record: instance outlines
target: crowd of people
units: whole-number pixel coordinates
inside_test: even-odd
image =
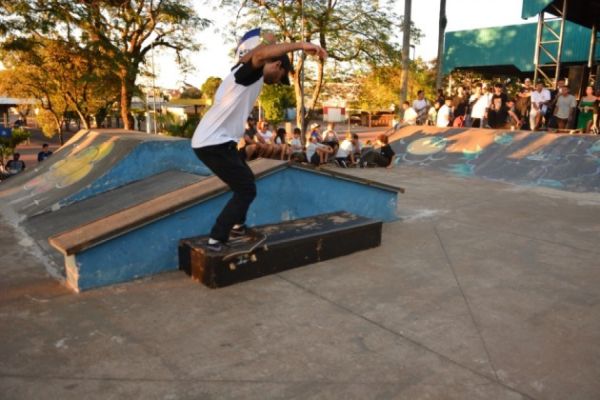
[[[319,123],[311,124],[308,132],[305,136],[305,146],[302,141],[302,130],[297,126],[289,136],[284,127],[277,128],[274,133],[270,129],[269,122],[262,120],[256,122],[251,116],[247,121],[243,139],[238,146],[239,151],[244,159],[251,160],[258,157],[278,159],[301,163],[308,163],[318,166],[331,163],[343,168],[354,167],[367,167],[372,166],[391,167],[394,153],[389,145],[387,136],[383,134],[378,136],[373,144],[368,140],[363,146],[357,134],[347,133],[341,141],[333,123],[328,123],[327,127],[323,132]]]
[[[462,85],[457,87],[456,92],[449,96],[442,90],[438,91],[436,99],[432,102],[426,99],[423,90],[419,91],[416,99],[411,103],[407,101],[402,104],[403,116],[401,122],[396,127],[403,125],[430,125],[440,127],[475,127],[501,129],[545,130],[552,131],[563,130],[585,133],[599,134],[598,113],[600,98],[600,90],[595,91],[592,85],[587,86],[584,95],[578,100],[572,94],[564,79],[558,80],[555,91],[545,87],[543,82],[539,81],[533,86],[531,79],[526,79],[518,87],[514,93],[509,93],[504,84],[500,83],[490,84],[479,82],[472,86]]]

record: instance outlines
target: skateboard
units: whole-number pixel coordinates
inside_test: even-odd
[[[256,252],[260,247],[264,251],[268,251],[268,247],[265,243],[268,237],[267,235],[260,233],[252,233],[250,236],[228,242],[232,247],[232,252],[225,255],[222,259],[223,262],[229,262],[229,269],[234,270],[239,266],[251,262],[257,262],[257,256]]]

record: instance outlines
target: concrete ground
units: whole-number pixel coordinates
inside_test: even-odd
[[[350,170],[356,174],[403,186],[408,192],[399,199],[399,221],[385,225],[382,247],[218,290],[208,289],[190,280],[183,272],[173,272],[127,284],[74,294],[46,275],[30,244],[4,223],[0,232],[0,398],[5,399],[228,399],[600,399],[600,194],[578,194],[456,177],[432,170],[401,167],[393,169]]]

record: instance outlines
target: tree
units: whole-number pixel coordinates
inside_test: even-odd
[[[207,78],[205,82],[202,84],[201,89],[204,98],[213,101],[217,90],[221,83],[222,79],[218,77],[212,77],[212,76]]]
[[[106,63],[96,59],[95,54],[88,49],[78,47],[78,43],[66,43],[60,40],[41,39],[37,40],[9,37],[0,50],[6,70],[2,72],[4,78],[0,84],[5,92],[18,97],[30,97],[38,99],[45,112],[39,119],[44,122],[43,129],[47,135],[57,132],[61,134],[61,127],[65,112],[71,110],[85,128],[89,130],[91,117],[102,109],[110,107],[116,101],[119,85],[118,77]],[[55,127],[51,127],[48,122],[54,120]]]
[[[133,0],[129,1],[101,0],[72,1],[68,0],[15,0],[0,3],[0,15],[7,14],[10,18],[0,17],[0,33],[12,30],[33,39],[48,38],[84,44],[86,48],[95,51],[96,57],[101,58],[112,64],[120,83],[120,112],[126,129],[132,129],[131,102],[137,77],[148,52],[155,47],[169,48],[175,50],[179,62],[183,62],[182,53],[187,50],[195,50],[197,46],[192,39],[196,30],[207,26],[208,20],[198,17],[188,1],[180,0]]]
[[[280,85],[266,85],[262,91],[259,99],[265,114],[265,120],[267,120],[274,124],[277,124],[285,119],[285,109],[295,106],[295,102],[294,91],[292,87]]]
[[[444,39],[445,31],[447,23],[446,12],[446,0],[440,0],[439,27],[438,39],[437,58],[436,88],[439,90],[442,86],[442,77],[443,61],[444,43]]]
[[[354,68],[359,68],[368,62],[381,65],[390,64],[400,59],[398,44],[393,41],[399,30],[398,17],[389,11],[390,7],[378,7],[376,2],[369,0],[332,0],[307,2],[292,0],[251,0],[246,3],[244,18],[246,22],[244,28],[259,26],[275,31],[281,41],[289,42],[306,41],[314,41],[327,50],[330,59],[337,63],[352,63]],[[316,76],[312,82],[310,100],[303,110],[302,72],[305,65],[305,57],[291,55],[295,71],[291,74],[294,84],[298,126],[305,120],[311,110],[315,108],[322,89],[325,71],[323,61],[318,60],[314,66]]]
[[[201,90],[197,88],[190,85],[186,85],[181,93],[179,97],[181,99],[200,99],[204,96]]]

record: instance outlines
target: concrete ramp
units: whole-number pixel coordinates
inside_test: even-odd
[[[522,185],[543,186],[576,192],[600,192],[600,136],[559,134],[555,133],[467,128],[440,128],[424,126],[412,126],[399,129],[389,137],[391,146],[397,154],[396,164],[432,167],[453,173],[460,176],[475,176],[514,183]]]
[[[209,172],[195,156],[188,140],[153,136],[135,132],[113,131],[82,131],[52,156],[34,169],[0,184],[0,214],[18,228],[23,236],[18,242],[25,243],[43,259],[51,274],[65,280],[68,285],[77,291],[123,282],[178,268],[177,251],[179,239],[207,234],[217,215],[231,196],[227,186]],[[290,165],[282,161],[260,159],[249,164],[257,179],[258,195],[249,211],[247,222],[251,225],[275,223],[343,210],[372,219],[390,221],[396,219],[397,195],[403,189],[355,177],[338,172]]]
[[[188,140],[121,130],[83,130],[78,133],[52,156],[37,166],[5,181],[0,184],[0,202],[9,208],[21,219],[51,211],[55,211],[65,206],[165,171],[176,170],[208,176],[209,171],[198,161],[190,147]]]

